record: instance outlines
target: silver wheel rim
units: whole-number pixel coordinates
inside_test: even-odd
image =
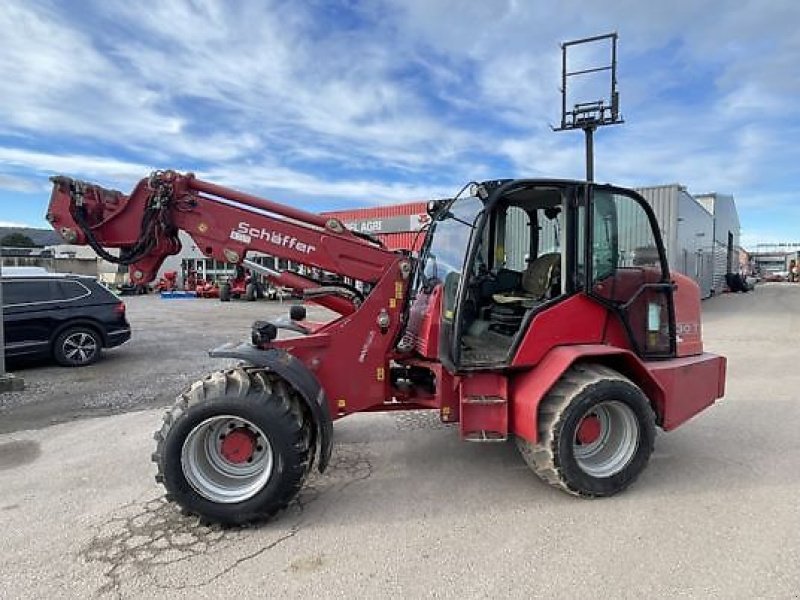
[[[97,352],[98,346],[96,339],[91,334],[84,332],[75,332],[66,337],[62,344],[62,352],[67,359],[75,363],[85,363],[92,359]]]
[[[607,401],[597,404],[585,413],[579,422],[573,442],[574,456],[579,467],[588,475],[599,478],[611,477],[624,469],[630,462],[637,451],[639,440],[639,422],[634,412],[627,404],[617,401]],[[596,419],[599,426],[599,433],[595,439],[588,443],[581,443],[578,437],[578,432],[581,425],[587,419]]]
[[[193,428],[184,441],[181,454],[181,463],[184,476],[197,493],[208,500],[219,503],[235,503],[244,501],[256,495],[267,483],[272,475],[273,465],[273,452],[268,439],[261,429],[248,420],[228,415],[221,415],[207,419]],[[225,457],[223,445],[227,436],[234,432],[243,432],[252,437],[253,443],[252,454],[249,459],[235,462]]]

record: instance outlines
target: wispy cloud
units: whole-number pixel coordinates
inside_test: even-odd
[[[173,167],[197,172],[226,184],[326,208],[346,204],[399,201],[449,194],[470,178],[535,175],[581,177],[584,169],[580,134],[553,134],[547,125],[558,120],[559,41],[614,30],[620,33],[620,83],[626,124],[597,135],[597,176],[631,186],[678,181],[697,191],[713,189],[738,195],[746,212],[756,197],[764,201],[798,190],[790,175],[800,159],[795,143],[800,127],[787,117],[795,112],[800,79],[793,76],[800,51],[800,4],[776,0],[766,7],[751,3],[675,1],[661,4],[614,1],[595,6],[572,0],[553,5],[513,0],[473,3],[450,0],[382,0],[372,3],[309,3],[164,0],[146,8],[124,0],[95,1],[73,6],[44,0],[11,0],[0,4],[0,26],[4,33],[0,64],[0,193],[37,194],[50,173],[67,172],[124,189],[154,168]]]
[[[8,221],[0,220],[0,227],[9,228],[27,228],[31,227],[30,225],[23,223],[12,221]]]
[[[0,189],[3,189],[15,192],[20,192],[27,193],[39,191],[41,188],[36,182],[31,180],[30,177],[22,177],[0,173]]]
[[[80,173],[89,176],[98,177],[106,181],[126,181],[137,180],[155,168],[144,164],[119,160],[111,157],[80,154],[67,154],[33,151],[0,147],[0,163],[10,166],[23,169],[29,173],[33,172],[43,179],[52,174],[59,174]],[[10,177],[8,179],[21,179]]]

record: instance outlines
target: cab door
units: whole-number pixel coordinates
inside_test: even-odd
[[[641,196],[630,190],[593,184],[589,189],[589,228],[587,289],[590,296],[612,309],[622,320],[634,351],[643,358],[669,358],[675,355],[675,326],[672,285],[660,231],[652,209]]]

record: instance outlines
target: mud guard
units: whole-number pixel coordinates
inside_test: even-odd
[[[582,360],[590,360],[610,367],[631,380],[642,389],[650,401],[656,414],[657,423],[662,426],[665,412],[665,396],[663,388],[641,360],[628,350],[597,344],[586,344],[582,345],[561,346],[551,349],[540,363],[530,370],[519,373],[511,380],[511,397],[513,401],[511,420],[513,433],[533,444],[538,443],[539,437],[538,424],[538,408],[541,401],[567,370],[575,363]]]
[[[274,348],[262,350],[248,343],[227,344],[209,351],[210,356],[216,358],[233,358],[241,360],[258,367],[263,367],[281,376],[295,388],[303,398],[313,417],[319,444],[319,457],[318,470],[323,473],[328,465],[332,450],[333,424],[325,393],[314,374],[299,360],[284,350]]]

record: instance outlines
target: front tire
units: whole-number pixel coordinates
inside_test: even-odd
[[[539,442],[534,444],[517,437],[517,445],[525,460],[541,479],[573,495],[596,497],[614,495],[631,485],[645,468],[653,451],[655,436],[654,414],[647,398],[638,386],[614,370],[601,365],[579,364],[569,369],[541,402],[539,408]]]
[[[231,300],[231,287],[229,283],[221,283],[219,289],[219,299],[223,302],[227,302]]]
[[[163,426],[154,436],[157,442],[153,460],[157,466],[156,480],[165,486],[168,500],[178,503],[186,513],[197,515],[206,521],[229,525],[241,525],[266,519],[288,506],[302,487],[310,467],[312,452],[311,424],[299,396],[283,379],[263,369],[238,368],[228,371],[214,373],[195,383],[179,396],[175,405],[165,416]]]

